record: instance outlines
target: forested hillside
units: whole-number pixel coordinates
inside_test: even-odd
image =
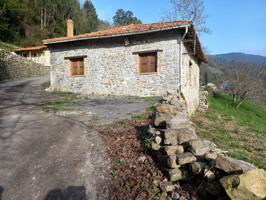
[[[242,97],[261,102],[266,105],[266,63],[264,64],[260,61],[266,58],[266,57],[253,55],[245,54],[234,53],[234,54],[213,55],[208,56],[209,63],[201,65],[201,83],[204,84],[211,83],[215,83],[218,87],[222,87],[224,89],[232,95],[244,96]],[[241,59],[236,59],[237,55],[241,55]],[[256,64],[260,62],[262,64]]]
[[[41,40],[45,38],[65,35],[66,29],[66,19],[70,18],[74,20],[75,24],[75,33],[78,34],[93,31],[104,28],[109,24],[99,19],[94,6],[90,0],[85,1],[84,5],[80,5],[79,0],[0,0],[0,40],[21,46],[34,45],[41,43]]]
[[[255,64],[260,65],[265,64],[266,66],[266,57],[258,55],[254,55],[242,53],[228,53],[224,54],[220,54],[212,55],[210,56],[217,60],[221,59],[225,61],[232,62],[232,61],[239,62],[243,62],[251,64]]]

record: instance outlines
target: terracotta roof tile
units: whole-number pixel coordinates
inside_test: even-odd
[[[18,48],[14,49],[15,53],[17,51],[30,51],[39,50],[47,48],[48,47],[44,45],[40,45],[40,46],[27,47],[23,48]]]
[[[183,20],[181,21],[161,22],[157,23],[145,24],[131,24],[129,25],[116,27],[101,31],[94,32],[77,35],[75,35],[72,37],[60,37],[42,40],[46,44],[57,42],[75,40],[84,38],[84,39],[88,38],[103,37],[110,37],[123,34],[131,34],[145,32],[154,30],[167,29],[165,28],[177,27],[179,26],[192,24],[192,21]]]

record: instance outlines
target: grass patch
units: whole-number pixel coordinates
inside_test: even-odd
[[[231,97],[217,93],[209,95],[209,108],[207,112],[203,113],[196,113],[192,119],[197,129],[199,136],[203,138],[208,139],[216,143],[222,149],[229,151],[228,155],[238,159],[246,160],[256,165],[260,168],[266,169],[266,160],[265,156],[266,152],[266,112],[265,107],[256,103],[251,101],[247,101],[240,106],[237,110],[232,103]]]
[[[115,161],[116,165],[119,166],[124,166],[126,163],[126,161],[122,159],[119,159]]]
[[[130,103],[135,103],[138,98],[139,97],[133,96],[128,96],[127,99],[127,103],[132,104]]]
[[[0,48],[5,50],[8,51],[12,51],[16,48],[19,48],[17,46],[7,43],[0,41]]]
[[[69,103],[63,100],[58,100],[60,101],[51,101],[46,103],[44,107],[44,110],[47,111],[54,111],[67,110],[66,108],[68,104]]]
[[[127,130],[128,128],[128,122],[125,120],[120,121],[118,122],[123,129],[123,130]]]
[[[134,120],[144,120],[146,116],[144,115],[146,114],[142,114],[138,115],[133,115],[132,118]]]
[[[54,96],[58,97],[55,99],[57,100],[52,100],[47,102],[42,106],[44,111],[51,111],[55,112],[60,111],[64,111],[71,110],[71,104],[77,99],[77,95],[69,92],[54,92]]]
[[[162,99],[163,98],[158,96],[155,96],[151,97],[140,97],[140,99],[144,100],[147,104],[148,105],[146,109],[146,112],[154,112],[155,110],[154,104],[158,102],[158,101]]]
[[[147,104],[151,106],[156,102],[157,102],[163,98],[159,96],[151,96],[149,97],[140,97],[140,99],[144,100]]]
[[[266,110],[263,106],[251,101],[247,101],[243,104],[241,105],[239,109],[237,109],[233,106],[231,97],[226,95],[222,95],[218,93],[209,96],[209,103],[210,109],[219,113],[223,115],[223,118],[229,120],[229,121],[233,119],[237,121],[240,125],[247,126],[249,127],[250,131],[256,132],[257,133],[266,135]]]

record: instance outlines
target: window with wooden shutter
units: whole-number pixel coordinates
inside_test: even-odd
[[[79,76],[84,75],[84,58],[71,58],[70,61],[71,76]]]
[[[144,53],[138,54],[139,56],[139,73],[148,73],[157,72],[157,52],[153,52],[149,53]]]

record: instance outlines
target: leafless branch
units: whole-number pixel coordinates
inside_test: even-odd
[[[205,13],[205,9],[203,0],[170,0],[171,6],[172,4],[172,9],[164,14],[163,20],[189,20],[193,21],[194,24],[197,32],[200,33],[210,33],[210,29],[206,27],[206,20],[208,16]]]

